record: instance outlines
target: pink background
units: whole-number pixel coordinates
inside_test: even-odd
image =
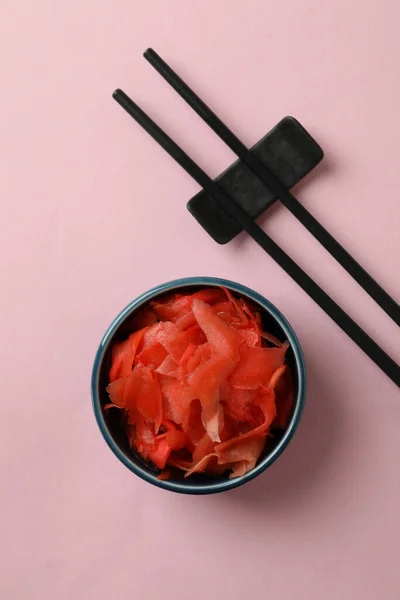
[[[397,600],[400,596],[399,554],[400,550],[400,397],[397,389],[288,276],[245,235],[223,248],[213,242],[186,211],[185,202],[199,189],[110,98],[119,85],[148,111],[214,176],[234,160],[231,153],[145,62],[140,53],[150,45],[169,61],[251,146],[286,114],[296,116],[321,144],[327,156],[322,165],[296,189],[299,198],[398,300],[400,296],[399,188],[400,87],[398,26],[400,11],[398,0],[301,0],[222,0],[153,0],[149,2],[114,0],[1,0],[0,19],[1,96],[0,101],[0,195],[2,203],[0,333],[2,407],[0,425],[1,474],[0,517],[0,596],[3,600],[92,598],[148,600],[157,594],[164,600],[231,598]],[[161,491],[134,477],[107,449],[92,415],[88,385],[93,357],[103,332],[118,311],[143,290],[168,279],[202,274],[231,278],[262,292],[282,310],[298,333],[306,355],[309,372],[308,402],[300,429],[289,449],[266,474],[241,489],[217,496],[187,497]],[[281,206],[260,222],[395,359],[400,362],[400,331]]]

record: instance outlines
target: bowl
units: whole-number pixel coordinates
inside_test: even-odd
[[[95,417],[104,439],[117,458],[132,472],[146,481],[158,487],[174,492],[190,494],[207,494],[221,492],[243,485],[266,470],[282,453],[289,443],[298,425],[303,409],[306,393],[306,374],[304,358],[299,342],[291,326],[279,310],[260,294],[238,283],[222,279],[206,277],[193,277],[171,281],[160,285],[146,292],[131,302],[114,320],[106,332],[97,351],[92,372],[92,400]],[[129,323],[136,311],[150,301],[169,293],[191,293],[200,289],[224,286],[232,292],[252,301],[259,306],[264,329],[282,340],[287,340],[289,344],[286,358],[292,373],[294,394],[292,415],[286,430],[279,435],[267,439],[266,446],[255,468],[242,477],[231,479],[226,475],[218,477],[208,477],[202,474],[192,475],[186,479],[158,480],[159,471],[133,452],[130,448],[117,411],[104,412],[103,407],[109,400],[106,390],[111,359],[111,350],[115,341],[127,337],[131,331]]]

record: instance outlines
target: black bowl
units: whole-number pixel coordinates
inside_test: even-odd
[[[158,286],[140,296],[126,307],[114,320],[103,337],[95,358],[92,375],[92,402],[97,423],[106,442],[117,457],[134,473],[146,481],[164,489],[176,492],[192,494],[205,494],[221,492],[240,486],[257,476],[270,466],[281,454],[293,436],[301,417],[306,395],[306,372],[303,354],[295,333],[280,311],[263,297],[254,291],[237,283],[221,279],[202,277],[194,277],[172,281]],[[136,311],[149,302],[167,293],[191,293],[200,289],[224,286],[234,293],[250,300],[258,306],[263,320],[263,328],[283,341],[287,340],[289,344],[286,358],[292,373],[294,394],[293,412],[286,431],[267,440],[266,446],[255,468],[242,477],[231,479],[226,475],[215,477],[210,477],[200,474],[194,474],[185,479],[158,480],[159,471],[151,464],[145,461],[131,450],[117,411],[109,411],[105,413],[103,407],[109,400],[106,390],[111,359],[111,349],[117,340],[126,338],[132,331],[130,324]]]

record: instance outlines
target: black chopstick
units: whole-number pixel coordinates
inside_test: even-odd
[[[151,47],[144,53],[144,57],[227,145],[256,175],[325,248],[395,322],[400,326],[400,306],[311,214],[279,180],[265,164],[260,161],[195,93]]]
[[[339,307],[322,289],[257,225],[249,215],[226,194],[222,190],[162,129],[121,90],[116,90],[113,94],[114,98],[137,122],[197,183],[216,199],[223,209],[227,211],[241,226],[314,300],[385,373],[400,388],[400,367]]]

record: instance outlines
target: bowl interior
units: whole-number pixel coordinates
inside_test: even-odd
[[[194,474],[186,480],[178,473],[170,480],[161,482],[157,480],[159,470],[145,461],[130,448],[122,425],[119,411],[115,410],[103,411],[104,405],[110,402],[106,390],[111,362],[111,353],[114,343],[120,340],[126,339],[133,330],[132,321],[137,311],[146,304],[147,300],[138,306],[124,318],[107,342],[98,370],[99,376],[97,382],[98,410],[102,411],[103,427],[103,434],[114,451],[113,444],[117,446],[122,457],[120,457],[127,466],[146,479],[163,487],[171,488],[175,482],[179,482],[179,487],[190,488],[191,493],[203,493],[206,488],[223,488],[236,480],[229,480],[229,474],[217,477],[210,477],[200,474]],[[283,328],[273,315],[246,293],[230,288],[234,295],[243,297],[258,306],[262,319],[264,330],[272,334],[282,341],[286,341],[288,337]],[[287,362],[291,370],[293,381],[294,403],[292,415],[288,428],[290,428],[299,402],[299,371],[293,347],[289,340],[289,346],[286,356]],[[177,287],[161,293],[152,295],[151,299],[159,298],[172,293],[190,294],[201,289],[213,287],[212,283],[208,284]],[[257,464],[261,464],[279,445],[285,433],[274,432],[274,438],[268,438],[263,452]],[[108,435],[112,440],[107,440]]]

